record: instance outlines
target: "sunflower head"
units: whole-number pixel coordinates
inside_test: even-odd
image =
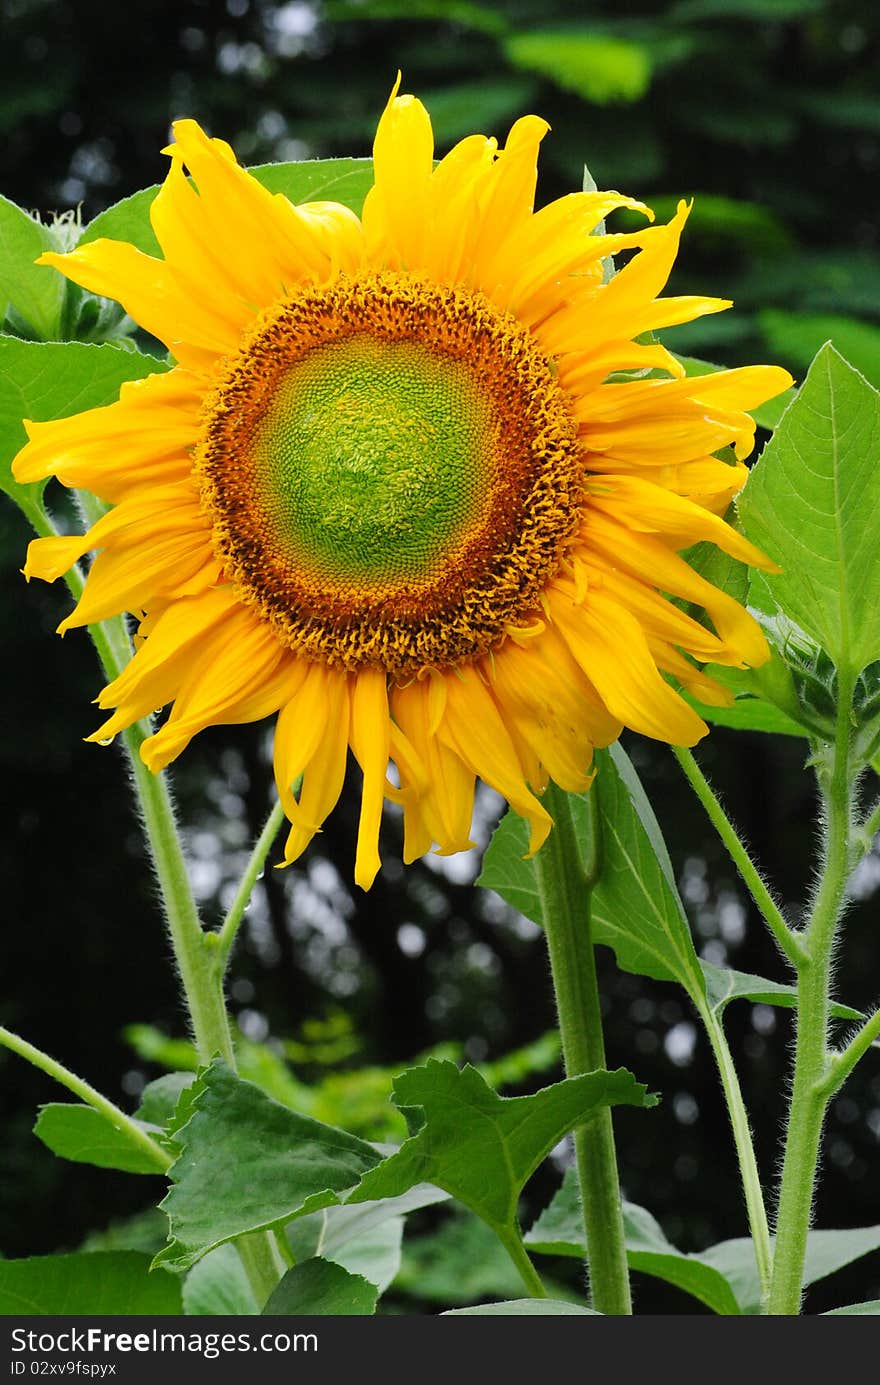
[[[533,852],[552,826],[540,797],[549,779],[574,792],[589,784],[592,753],[628,727],[676,744],[693,744],[707,729],[675,685],[713,702],[726,698],[698,664],[756,665],[767,657],[762,633],[747,612],[689,568],[680,550],[707,539],[742,561],[768,567],[765,558],[719,517],[744,479],[755,426],[746,412],[790,384],[786,371],[758,366],[687,379],[678,361],[644,335],[730,305],[712,297],[661,297],[689,209],[682,203],[671,223],[624,235],[595,231],[614,208],[648,209],[619,193],[579,192],[534,210],[537,153],[548,126],[533,115],[516,122],[504,144],[471,135],[435,164],[430,120],[421,102],[394,90],[375,134],[373,183],[360,216],[333,202],[298,205],[268,191],[193,121],[177,122],[168,177],[150,209],[162,259],[107,239],[44,259],[83,287],[115,299],[175,357],[173,370],[124,387],[118,403],[52,423],[31,423],[14,471],[22,482],[52,476],[105,498],[113,507],[86,535],[32,542],[25,574],[53,579],[89,550],[97,551],[82,598],[62,630],[128,610],[140,619],[136,654],[98,700],[111,713],[92,739],[102,740],[168,704],[171,713],[141,751],[150,769],[160,770],[205,726],[275,715],[276,785],[291,824],[284,860],[296,860],[338,800],[350,750],[363,774],[355,879],[366,889],[379,869],[378,828],[385,798],[403,806],[406,859],[468,847],[476,777],[495,787],[530,823]],[[624,269],[606,282],[608,256],[631,251]],[[670,596],[702,606],[711,623],[695,621]],[[731,443],[738,460],[733,465],[713,455]]]

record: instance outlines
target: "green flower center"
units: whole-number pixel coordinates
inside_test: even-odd
[[[351,670],[378,665],[402,683],[426,670],[475,661],[502,642],[510,629],[534,624],[546,579],[555,572],[579,520],[584,475],[575,422],[551,368],[527,330],[479,294],[388,271],[303,288],[259,316],[206,402],[202,435],[193,460],[202,500],[225,577],[285,644],[304,657]]]
[[[368,579],[395,588],[431,576],[479,515],[487,489],[486,462],[495,452],[490,406],[460,361],[441,357],[416,342],[381,342],[363,333],[311,349],[282,379],[254,440],[253,459],[256,490],[275,539],[289,557],[330,578]]]

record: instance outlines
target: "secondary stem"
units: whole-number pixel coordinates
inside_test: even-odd
[[[796,967],[805,954],[801,940],[789,927],[735,829],[690,750],[682,747],[672,747],[673,753],[727,849],[755,903],[782,951],[792,965]]]
[[[172,1160],[165,1150],[134,1120],[88,1083],[56,1060],[5,1027],[0,1026],[0,1044],[46,1074],[105,1117],[116,1127],[123,1130],[130,1141],[138,1146],[153,1162],[158,1173],[167,1172]]]
[[[793,1087],[780,1193],[773,1278],[768,1309],[774,1315],[796,1315],[800,1310],[804,1265],[823,1122],[829,1097],[828,1083],[829,1059],[827,1044],[831,963],[835,934],[849,871],[849,837],[852,809],[849,762],[852,680],[840,675],[837,731],[828,785],[824,791],[826,822],[823,871],[805,937],[808,955],[799,963],[797,1029]]]
[[[551,783],[543,799],[556,825],[535,860],[555,993],[566,1073],[570,1078],[605,1067],[605,1053],[590,920],[590,891],[596,877],[584,868],[567,795]],[[618,1175],[611,1114],[607,1107],[573,1133],[588,1253],[592,1306],[603,1314],[624,1315],[632,1312]],[[593,840],[589,847],[596,862],[595,789],[584,800],[591,810]]]
[[[548,1293],[523,1244],[521,1237],[516,1229],[508,1231],[498,1231],[498,1236],[519,1273],[528,1292],[531,1297],[544,1298],[548,1297]]]
[[[738,1077],[720,1020],[708,1006],[701,1014],[717,1063],[733,1132],[763,1301],[767,1300],[771,1280],[773,1255],[767,1215],[748,1117]]]
[[[238,889],[217,938],[216,957],[221,968],[225,969],[239,928],[255,884],[264,868],[267,856],[284,820],[284,809],[279,799],[272,810],[253,849],[252,853],[241,879]]]
[[[876,1044],[880,1038],[880,1008],[868,1018],[843,1049],[834,1056],[826,1077],[825,1088],[830,1099],[842,1086],[856,1065],[869,1049]]]

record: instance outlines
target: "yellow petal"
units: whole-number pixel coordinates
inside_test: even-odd
[[[363,669],[354,677],[351,701],[351,747],[363,774],[363,780],[354,881],[364,890],[369,889],[381,864],[378,848],[378,838],[384,800],[390,748],[390,736],[387,679],[384,669]]]

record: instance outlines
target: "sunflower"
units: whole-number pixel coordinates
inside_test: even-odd
[[[368,889],[379,867],[378,834],[384,799],[403,805],[406,860],[468,848],[476,778],[497,789],[528,822],[533,853],[553,826],[540,797],[550,778],[569,792],[589,785],[593,748],[613,742],[624,726],[673,744],[692,745],[708,728],[668,678],[710,703],[726,699],[696,662],[746,667],[767,658],[762,632],[743,608],[692,570],[678,551],[706,539],[743,562],[768,567],[762,555],[719,517],[744,480],[755,427],[746,412],[791,383],[786,371],[761,365],[690,378],[651,332],[729,307],[723,299],[661,297],[689,210],[683,202],[669,224],[609,235],[600,223],[620,206],[654,217],[642,204],[613,192],[577,192],[534,211],[537,153],[548,124],[533,115],[516,121],[504,146],[475,134],[434,164],[430,116],[397,83],[375,133],[373,182],[360,217],[337,203],[296,204],[269,192],[191,119],[175,123],[169,173],[150,210],[164,259],[108,239],[42,258],[85,289],[115,299],[175,357],[174,369],[122,387],[119,402],[55,422],[31,423],[14,471],[21,482],[52,476],[107,500],[112,508],[84,535],[34,540],[24,574],[52,581],[88,551],[97,551],[82,597],[60,632],[127,611],[140,621],[133,658],[97,701],[112,713],[91,738],[100,742],[169,703],[170,714],[141,750],[151,771],[167,766],[205,726],[277,716],[273,757],[278,791],[291,825],[284,860],[299,857],[339,799],[350,749],[363,774],[355,880]],[[670,597],[703,607],[712,628],[688,615]],[[607,257],[631,251],[624,268],[607,280]],[[737,462],[712,456],[732,443]]]

